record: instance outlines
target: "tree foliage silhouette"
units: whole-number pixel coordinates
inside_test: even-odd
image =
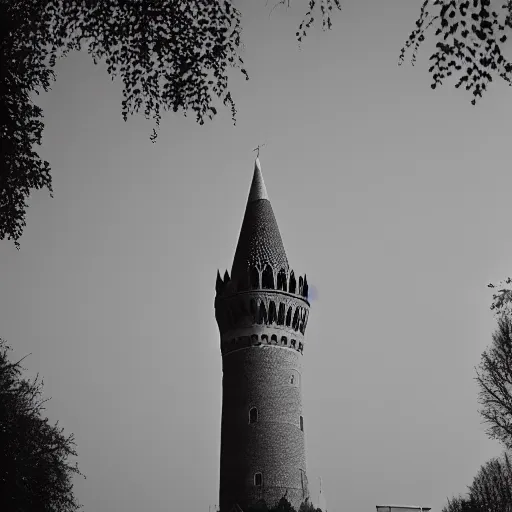
[[[86,49],[96,63],[104,59],[111,77],[121,76],[123,84],[122,116],[125,121],[132,113],[143,112],[146,118],[152,118],[156,125],[151,136],[154,142],[163,111],[194,113],[198,124],[217,115],[216,100],[231,108],[233,122],[236,116],[235,104],[228,86],[228,70],[234,66],[248,79],[241,55],[241,15],[230,0],[82,0],[71,2],[64,0],[0,0],[0,239],[12,239],[18,249],[26,218],[27,200],[31,190],[47,188],[52,195],[52,183],[49,163],[41,159],[34,147],[41,144],[43,130],[42,111],[34,102],[34,95],[48,90],[55,77],[53,70],[57,59],[74,50]],[[333,7],[342,8],[338,0],[310,0],[309,9],[297,33],[300,42],[314,21],[315,12],[320,11],[324,28],[331,28],[331,13]]]
[[[512,504],[512,462],[510,456],[505,452],[501,457],[492,459],[484,464],[480,469],[469,488],[469,495],[472,503],[476,506],[477,510],[489,510],[495,512],[510,512],[510,507]]]
[[[466,497],[459,496],[447,501],[447,505],[443,508],[442,512],[480,512],[484,511],[493,512],[511,512],[512,508],[512,462],[509,454],[506,452],[500,457],[494,458],[482,465],[469,488]]]
[[[442,512],[480,512],[476,507],[469,497],[464,497],[458,496],[448,500],[447,505],[443,506]]]
[[[412,65],[416,62],[417,54],[420,46],[425,40],[428,31],[435,30],[435,36],[438,40],[435,51],[430,58],[432,65],[429,70],[432,76],[432,88],[442,85],[445,79],[453,75],[459,76],[455,88],[463,86],[474,95],[471,101],[474,106],[494,77],[500,77],[511,85],[512,65],[503,53],[503,46],[508,38],[507,33],[512,26],[512,0],[500,0],[496,11],[491,5],[491,0],[424,0],[415,27],[401,51],[399,64],[403,63],[407,51],[412,50]]]
[[[298,511],[296,510],[284,495],[278,502],[269,508],[267,504],[262,500],[255,503],[248,508],[248,512],[321,512],[323,511],[319,508],[317,508],[308,500],[302,502],[300,506]]]
[[[507,449],[512,449],[512,317],[503,314],[498,320],[498,329],[493,333],[491,346],[482,354],[480,363],[477,369],[477,375],[476,379],[479,387],[479,402],[482,407],[480,413],[487,426],[487,433],[489,437],[502,442]]]
[[[21,361],[12,364],[7,357],[10,349],[4,340],[0,339],[0,510],[5,511],[41,512],[39,511],[75,512],[81,508],[73,495],[72,488],[72,475],[81,474],[77,467],[69,464],[68,457],[77,455],[73,436],[64,437],[63,429],[49,423],[47,418],[41,416],[46,400],[41,399],[43,382],[39,382],[38,375],[32,382],[22,378]]]

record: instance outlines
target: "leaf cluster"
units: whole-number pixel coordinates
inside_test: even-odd
[[[73,434],[65,438],[62,428],[58,428],[58,424],[52,425],[41,415],[44,409],[43,405],[47,400],[42,399],[42,383],[37,376],[32,382],[22,378],[21,360],[15,363],[10,362],[7,356],[10,349],[4,341],[0,339],[0,511],[22,510],[28,512],[57,510],[61,512],[75,512],[81,508],[73,495],[72,488],[72,476],[81,474],[76,465],[71,465],[68,461],[69,456],[76,456]]]
[[[332,26],[332,13],[334,9],[341,11],[341,4],[340,0],[309,0],[309,8],[299,26],[296,36],[299,44],[303,41],[303,38],[307,36],[307,32],[311,27],[315,20],[315,10],[319,8],[322,19],[322,30],[331,30]]]
[[[129,115],[141,112],[156,123],[150,138],[155,142],[163,111],[194,113],[198,124],[217,115],[215,104],[218,99],[230,109],[233,122],[236,118],[235,104],[228,86],[228,69],[235,67],[248,79],[240,53],[243,46],[241,38],[241,14],[229,0],[48,0],[0,0],[0,239],[12,239],[19,250],[19,240],[24,229],[30,190],[47,188],[52,196],[52,183],[49,163],[41,158],[34,147],[41,144],[44,125],[42,109],[33,102],[40,90],[47,91],[55,77],[53,70],[57,59],[74,50],[86,49],[95,62],[104,61],[112,78],[120,77],[123,84],[122,117],[126,121]],[[340,0],[310,0],[309,9],[297,33],[299,44],[313,23],[315,10],[320,9],[323,29],[332,27],[331,14],[334,7],[341,9]]]
[[[111,77],[121,76],[123,84],[122,116],[126,120],[130,114],[142,112],[159,126],[162,111],[194,112],[198,123],[202,124],[217,113],[214,103],[216,98],[231,108],[233,121],[237,112],[228,85],[228,68],[237,66],[248,80],[239,51],[241,44],[240,12],[227,0],[82,0],[71,2],[64,0],[0,0],[0,135],[1,139],[0,170],[0,239],[13,239],[17,247],[24,225],[30,190],[46,188],[52,193],[52,186],[49,163],[40,158],[34,147],[41,144],[43,127],[41,108],[34,104],[34,96],[42,89],[47,91],[55,77],[53,69],[57,59],[73,50],[87,49],[95,63],[104,59]],[[155,128],[151,137],[155,141],[157,133]]]
[[[458,88],[462,86],[474,96],[471,102],[474,106],[495,76],[499,76],[511,85],[512,64],[504,55],[502,49],[508,37],[507,32],[512,26],[512,0],[507,0],[497,12],[491,6],[491,0],[424,0],[415,27],[401,51],[399,64],[403,63],[407,51],[412,49],[412,65],[416,60],[419,47],[424,41],[427,31],[435,28],[435,36],[439,39],[430,58],[432,65],[429,70],[433,80],[430,86],[434,89],[443,84],[444,79],[454,74],[459,77],[454,87]]]
[[[512,315],[512,278],[509,277],[495,285],[491,283],[487,287],[497,290],[493,294],[490,309],[494,311],[495,315],[499,318],[504,314]]]

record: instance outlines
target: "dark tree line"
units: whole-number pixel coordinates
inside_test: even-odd
[[[76,465],[70,464],[69,458],[77,455],[73,435],[65,436],[62,428],[51,424],[43,415],[45,399],[41,398],[43,382],[37,377],[31,381],[22,378],[21,361],[13,363],[8,358],[9,347],[4,340],[0,339],[0,510],[7,512],[19,511],[24,512],[77,512],[81,507],[73,495],[72,481],[73,475],[82,475]]]
[[[491,459],[482,466],[469,487],[467,495],[463,497],[459,496],[447,501],[447,505],[443,508],[443,512],[512,512],[512,458],[505,452],[502,457]]]
[[[296,511],[286,497],[282,497],[276,505],[270,507],[263,501],[259,502],[250,507],[246,512],[323,512],[320,508],[316,508],[309,500],[307,500],[301,504],[298,511]]]
[[[476,378],[479,388],[479,403],[481,407],[480,413],[484,422],[487,426],[487,433],[490,438],[498,440],[505,448],[503,455],[486,462],[480,469],[469,487],[466,495],[455,497],[443,508],[443,512],[512,512],[512,447],[512,316],[502,312],[498,317],[498,326],[492,336],[492,344],[482,354],[480,363],[476,370]],[[494,296],[493,308],[507,312],[506,304],[499,300],[503,293]]]

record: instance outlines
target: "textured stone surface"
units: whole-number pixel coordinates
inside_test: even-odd
[[[279,230],[270,201],[263,199],[248,202],[243,221],[233,263],[231,275],[231,280],[245,279],[250,266],[256,266],[262,269],[267,263],[277,270],[284,269],[287,273],[289,269],[288,262]]]
[[[297,509],[308,494],[304,432],[300,428],[300,417],[302,413],[302,401],[300,384],[301,366],[301,355],[295,351],[273,346],[261,346],[229,353],[223,357],[223,393],[220,482],[220,511],[228,510],[236,502],[244,509],[251,503],[262,498],[270,505],[279,500],[284,494]],[[249,424],[249,410],[255,406],[258,411],[258,419],[255,423]],[[262,472],[263,483],[260,489],[254,485],[254,474]]]

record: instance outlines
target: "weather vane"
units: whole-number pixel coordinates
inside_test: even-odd
[[[257,151],[257,158],[259,158],[260,147],[261,148],[263,147],[267,144],[263,143],[265,144],[261,144],[257,146],[257,147],[253,149],[253,151]]]

